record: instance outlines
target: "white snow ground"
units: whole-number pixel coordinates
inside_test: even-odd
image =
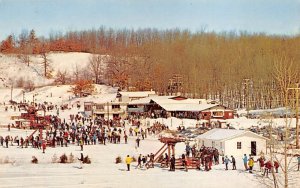
[[[70,145],[69,147],[47,148],[46,153],[42,154],[41,150],[31,148],[23,149],[11,146],[7,149],[0,146],[0,188],[7,187],[152,187],[203,187],[207,188],[222,187],[226,188],[239,187],[247,188],[258,187],[267,187],[260,183],[261,179],[260,175],[243,172],[242,159],[237,159],[237,171],[225,171],[223,165],[213,166],[213,170],[209,172],[191,170],[187,172],[182,171],[170,172],[165,169],[157,168],[146,170],[135,169],[136,162],[132,164],[132,171],[129,172],[125,171],[125,164],[115,164],[115,157],[120,156],[124,159],[127,154],[133,155],[137,157],[138,153],[147,154],[158,151],[162,144],[155,138],[150,138],[141,142],[141,147],[137,151],[134,146],[134,139],[130,137],[128,145],[122,144],[118,145],[110,144],[106,146],[100,145],[84,147],[84,154],[91,156],[92,164],[88,165],[84,165],[84,169],[78,169],[80,163],[66,164],[51,163],[52,157],[55,153],[58,157],[64,153],[68,155],[72,153],[78,158],[80,153],[78,146]],[[11,97],[10,83],[9,78],[15,81],[19,78],[29,79],[34,81],[36,85],[44,85],[53,81],[45,79],[41,76],[41,65],[37,65],[41,61],[40,57],[31,57],[33,63],[29,67],[19,62],[17,57],[0,54],[0,88],[5,88],[0,90],[0,126],[5,126],[9,123],[15,122],[9,118],[13,115],[18,115],[21,113],[9,108],[8,112],[4,111],[3,102],[7,104]],[[97,86],[97,93],[91,97],[83,98],[74,98],[70,90],[70,86],[46,86],[38,89],[32,92],[24,94],[25,100],[32,101],[35,94],[35,102],[40,103],[47,101],[58,105],[65,104],[83,103],[85,101],[96,100],[101,101],[110,100],[116,93],[116,89],[105,86]],[[77,64],[80,69],[86,67],[91,54],[81,53],[52,53],[48,55],[51,61],[54,72],[67,70],[71,74]],[[198,123],[194,120],[184,119],[170,118],[168,119],[145,120],[141,122],[145,125],[148,120],[151,124],[155,121],[159,121],[174,129],[180,125],[187,127],[193,127]],[[237,119],[227,120],[229,124],[238,129],[245,129],[251,126],[260,126],[267,125],[268,122],[258,119],[247,119],[242,117]],[[30,134],[33,130],[20,130],[12,129],[9,133],[5,127],[0,129],[0,135],[21,135],[25,136]],[[22,101],[23,99],[23,90],[14,88],[12,94],[13,101]],[[60,113],[61,117],[68,120],[69,115],[82,111],[83,105],[81,105],[81,109],[74,108]],[[176,147],[176,153],[179,155],[184,152],[184,145],[179,143]],[[285,126],[284,119],[273,119],[275,126]],[[30,164],[33,155],[38,158],[40,164]],[[292,175],[294,179],[300,178],[300,173],[297,172]],[[11,163],[2,164],[7,157]],[[290,125],[295,126],[294,121]],[[298,187],[295,183],[292,187]]]
[[[79,162],[68,164],[51,163],[53,155],[56,154],[58,157],[64,153],[68,155],[71,153],[76,157],[80,156],[79,146],[73,145],[66,147],[47,148],[44,155],[41,150],[30,148],[25,148],[21,149],[16,146],[9,146],[9,148],[4,148],[0,147],[0,159],[4,160],[8,156],[10,161],[16,161],[11,164],[0,164],[0,177],[1,187],[209,187],[263,187],[255,179],[255,175],[243,172],[242,168],[241,159],[238,159],[238,171],[225,171],[223,165],[213,166],[213,170],[209,172],[192,170],[188,172],[178,170],[174,172],[169,172],[168,170],[157,167],[147,170],[135,169],[136,163],[132,163],[130,172],[126,172],[126,166],[124,163],[118,164],[114,164],[116,156],[121,156],[123,160],[127,154],[137,156],[139,153],[146,154],[157,151],[162,145],[159,141],[151,139],[142,141],[140,149],[135,149],[135,141],[131,138],[128,145],[122,144],[94,145],[84,146],[84,155],[88,155],[91,159],[92,163],[83,165],[83,169],[78,169]],[[24,131],[12,129],[10,133],[5,129],[0,129],[0,135],[9,134],[13,135],[18,134],[24,134]],[[184,143],[176,145],[176,151],[178,155],[184,152]],[[39,159],[39,164],[33,164],[30,163],[33,155]],[[27,135],[31,132],[27,130]]]
[[[140,153],[143,154],[155,153],[163,145],[154,136],[141,141],[141,148],[135,149],[135,138],[130,137],[127,145],[121,140],[121,144],[96,145],[84,146],[83,153],[91,158],[92,164],[87,164],[83,165],[83,169],[79,169],[79,162],[67,164],[52,163],[52,158],[55,153],[58,158],[64,153],[69,156],[71,152],[76,157],[80,157],[80,150],[78,145],[70,145],[66,147],[47,148],[44,155],[41,150],[30,148],[19,148],[15,145],[8,148],[0,147],[0,187],[84,187],[152,187],[192,187],[196,187],[215,188],[219,187],[230,188],[235,187],[252,188],[252,187],[263,188],[267,186],[260,181],[266,180],[270,184],[271,180],[267,178],[263,179],[258,171],[253,174],[243,171],[242,158],[236,158],[237,162],[237,171],[231,170],[225,172],[223,164],[214,166],[210,172],[191,170],[188,172],[177,170],[173,172],[157,167],[147,170],[135,169],[136,163],[132,163],[131,171],[127,172],[125,163],[115,164],[115,158],[121,155],[123,162],[127,154],[137,157]],[[11,135],[11,136],[20,135],[26,136],[30,134],[33,130],[26,130],[12,129],[9,133],[7,128],[0,128],[0,136]],[[4,113],[4,107],[0,105],[0,118],[8,122],[10,114],[18,113],[10,109]],[[68,120],[69,114],[78,112],[77,108],[75,108],[60,113],[62,118]],[[176,158],[184,152],[184,143],[176,144]],[[31,164],[32,156],[36,156],[39,160],[39,164]],[[182,120],[176,119],[172,119],[172,124],[175,123],[181,124]],[[300,178],[300,173],[294,172],[293,179]],[[192,120],[183,120],[184,124],[189,122]],[[10,162],[3,164],[7,158]],[[258,170],[257,163],[254,168]],[[298,187],[295,183],[292,187]]]

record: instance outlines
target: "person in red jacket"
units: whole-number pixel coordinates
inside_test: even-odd
[[[264,157],[260,157],[258,160],[260,168],[260,172],[263,172],[264,170],[264,161],[265,161]]]
[[[272,167],[272,165],[270,161],[267,161],[265,164],[265,170],[263,176],[265,176],[265,173],[268,178],[268,174]]]
[[[278,172],[279,165],[278,161],[274,161],[274,165],[276,172],[277,174]]]
[[[46,142],[47,141],[43,140],[42,145],[43,153],[45,153],[46,146]]]

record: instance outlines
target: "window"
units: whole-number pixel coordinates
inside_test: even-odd
[[[120,105],[112,105],[112,109],[119,109],[120,107]]]
[[[212,114],[213,117],[223,117],[224,115],[224,111],[213,111]]]
[[[96,105],[96,109],[99,110],[103,110],[104,109],[104,105]]]
[[[92,111],[92,106],[90,105],[85,105],[84,107],[85,111]]]
[[[241,142],[237,142],[237,149],[241,149],[242,147],[242,146]]]

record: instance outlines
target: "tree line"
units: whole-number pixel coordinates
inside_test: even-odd
[[[300,81],[299,77],[300,63],[300,36],[279,36],[241,32],[240,33],[230,32],[219,33],[202,31],[196,32],[178,29],[163,30],[153,29],[140,29],[136,30],[126,29],[114,29],[102,27],[98,29],[79,31],[69,31],[64,34],[58,33],[52,33],[47,37],[37,37],[35,31],[23,32],[18,36],[11,35],[1,42],[0,53],[12,53],[19,54],[25,61],[28,54],[44,54],[51,52],[84,52],[110,56],[101,56],[102,60],[95,57],[90,60],[93,75],[90,79],[97,83],[105,82],[122,89],[133,90],[154,90],[161,94],[175,94],[179,92],[185,96],[195,98],[204,98],[218,100],[223,104],[233,108],[240,108],[247,107],[248,109],[269,108],[284,106],[284,97],[287,88]],[[106,62],[105,69],[98,64]],[[293,92],[289,92],[290,98],[294,96]],[[46,55],[44,55],[45,63],[47,63]]]

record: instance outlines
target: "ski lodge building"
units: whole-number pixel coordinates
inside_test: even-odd
[[[234,119],[234,111],[222,105],[218,104],[213,104],[207,103],[206,99],[191,99],[180,96],[175,96],[171,97],[167,97],[161,98],[157,97],[150,100],[150,106],[151,113],[158,115],[160,114],[160,117],[169,117],[186,118],[201,119],[205,120],[218,119],[223,120],[230,119]]]
[[[230,129],[217,129],[217,128],[209,131],[196,137],[196,140],[198,144],[198,147],[204,146],[207,147],[213,147],[219,150],[219,154],[223,153],[229,157],[232,155],[236,157],[237,156],[243,156],[245,153],[247,156],[250,154],[254,156],[258,156],[262,153],[267,154],[267,143],[268,139],[264,137],[250,131]]]
[[[124,117],[127,115],[143,115],[147,117],[156,118],[162,117],[166,118],[170,117],[185,118],[206,120],[209,124],[212,119],[217,120],[220,122],[225,120],[234,118],[234,111],[224,106],[219,104],[215,104],[207,103],[207,100],[203,99],[193,99],[187,98],[180,96],[157,96],[154,91],[147,91],[143,92],[121,92],[113,94],[106,94],[109,95],[96,99],[92,99],[91,102],[85,102],[84,104],[85,114],[89,116],[107,118],[115,118]]]
[[[84,102],[84,111],[87,116],[104,118],[115,119],[126,116],[128,112],[128,103],[133,100],[141,99],[147,97],[155,95],[155,91],[144,91],[140,92],[121,92],[110,94],[105,94],[101,95],[101,98],[94,98],[89,100],[92,102]]]

